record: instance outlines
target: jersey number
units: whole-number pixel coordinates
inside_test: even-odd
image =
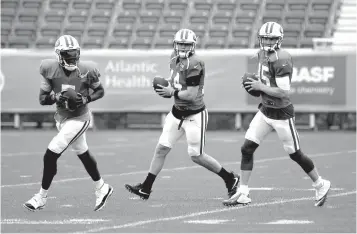
[[[259,71],[260,77],[262,81],[265,85],[270,86],[269,72],[269,68],[267,66],[260,64],[260,66],[258,67],[260,67]]]
[[[173,79],[173,87],[178,90],[181,90],[182,89],[182,85],[179,83],[179,73],[177,72],[175,77]],[[174,72],[175,71],[171,70],[171,78],[172,76]]]

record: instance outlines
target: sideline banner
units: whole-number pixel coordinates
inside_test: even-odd
[[[313,56],[315,57],[307,56],[295,56],[293,59],[293,74],[291,86],[291,101],[295,104],[318,105],[342,105],[346,104],[346,56]],[[257,70],[258,63],[251,59],[248,62],[248,70],[253,71]],[[248,98],[248,104],[254,104],[258,101],[253,98]]]

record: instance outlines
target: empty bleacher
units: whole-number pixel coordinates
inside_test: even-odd
[[[332,37],[338,10],[340,6],[339,0],[240,0],[1,0],[1,48],[53,48],[55,40],[62,34],[70,34],[76,37],[83,48],[136,48],[140,49],[163,48],[170,48],[174,33],[180,28],[189,28],[195,31],[199,38],[198,48],[208,48],[212,49],[225,48],[252,48],[257,46],[256,33],[262,23],[269,21],[275,21],[281,23],[285,30],[284,47],[313,47],[313,37]]]

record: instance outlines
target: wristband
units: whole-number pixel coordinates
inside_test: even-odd
[[[179,95],[178,97],[179,90],[175,90],[174,95],[175,98],[179,99]]]

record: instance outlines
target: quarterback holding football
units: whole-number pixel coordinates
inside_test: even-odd
[[[272,130],[276,131],[285,151],[304,171],[312,179],[312,185],[315,191],[315,206],[322,206],[324,203],[331,185],[330,181],[321,178],[312,160],[301,151],[299,137],[295,127],[294,116],[294,107],[289,98],[289,93],[293,70],[293,64],[291,55],[285,50],[281,48],[283,37],[283,30],[282,26],[275,22],[268,22],[262,25],[258,33],[258,37],[260,48],[258,55],[258,70],[257,75],[249,75],[243,83],[244,86],[248,92],[256,91],[260,93],[261,101],[258,108],[259,109],[250,124],[245,136],[245,140],[241,148],[241,183],[235,194],[229,199],[223,202],[224,205],[250,204],[251,200],[249,193],[248,183],[253,167],[253,154],[263,140]]]
[[[126,184],[125,187],[131,192],[146,200],[150,196],[152,186],[158,174],[162,169],[167,155],[178,140],[185,134],[188,147],[187,151],[192,161],[219,175],[224,180],[228,193],[229,198],[235,192],[240,178],[232,172],[227,172],[215,159],[204,152],[205,138],[205,134],[207,126],[208,114],[203,99],[204,93],[205,64],[195,52],[197,38],[194,32],[189,29],[181,29],[175,34],[173,42],[173,52],[170,59],[170,75],[167,82],[160,81],[159,77],[155,78],[153,84],[155,90],[161,97],[168,98],[174,97],[174,104],[171,111],[166,117],[162,133],[157,144],[148,174],[143,183],[139,183],[135,185]]]
[[[46,205],[48,190],[57,171],[57,160],[66,149],[71,146],[83,164],[86,170],[94,182],[96,190],[95,193],[96,196],[95,211],[102,209],[106,203],[107,199],[113,193],[113,188],[104,182],[99,173],[96,160],[89,151],[86,139],[86,131],[89,126],[91,119],[91,115],[87,104],[94,101],[104,96],[104,89],[99,80],[100,74],[94,63],[90,61],[80,61],[80,47],[78,41],[73,37],[69,35],[63,35],[55,42],[55,52],[57,59],[46,59],[41,62],[40,71],[42,78],[39,97],[39,101],[41,105],[56,105],[55,119],[58,132],[56,136],[52,139],[47,148],[43,160],[43,174],[41,187],[40,191],[24,204],[24,207],[32,211],[42,209]]]

